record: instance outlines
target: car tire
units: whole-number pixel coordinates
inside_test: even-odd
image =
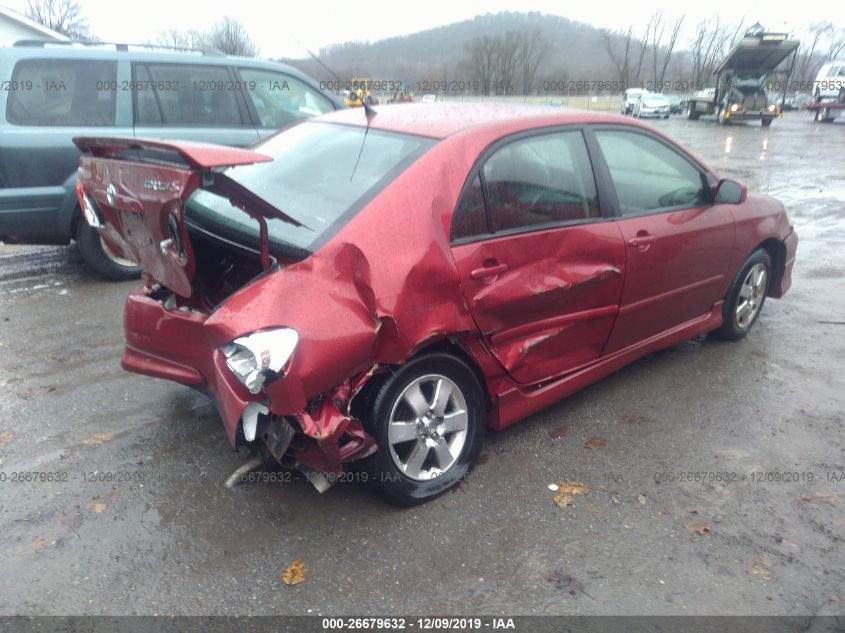
[[[771,118],[763,118],[761,122],[762,123],[762,127],[769,127],[772,125],[773,119]]]
[[[725,125],[726,123],[725,113],[724,108],[720,107],[717,112],[716,118],[719,125]]]
[[[395,369],[379,385],[373,396],[366,426],[380,448],[367,462],[368,479],[385,499],[398,505],[411,506],[428,501],[444,493],[457,484],[471,471],[479,456],[485,431],[486,411],[484,392],[475,372],[463,361],[447,353],[438,352],[420,356]],[[449,389],[447,399],[438,403],[438,389]]]
[[[719,338],[734,341],[745,337],[758,318],[762,310],[771,280],[772,263],[769,255],[764,249],[758,249],[746,260],[733,281],[724,301],[723,310],[723,325],[713,333]]]
[[[118,281],[125,281],[139,278],[142,271],[142,268],[110,252],[100,236],[99,232],[82,219],[77,227],[76,241],[80,252],[87,265],[97,273],[111,280]]]

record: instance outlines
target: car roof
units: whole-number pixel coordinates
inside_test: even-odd
[[[560,107],[501,103],[439,103],[392,104],[372,108],[378,113],[371,119],[370,126],[374,129],[400,132],[442,139],[468,130],[510,133],[521,130],[559,125],[610,122],[631,123],[630,119],[617,115],[584,111],[563,111]],[[315,120],[352,125],[366,126],[367,119],[364,107],[354,107],[324,115]]]
[[[233,65],[280,70],[299,78],[306,77],[312,84],[314,80],[295,68],[284,63],[253,58],[226,55],[217,51],[187,50],[170,49],[166,46],[148,45],[83,44],[54,42],[39,42],[33,40],[32,46],[20,43],[12,46],[0,48],[0,58],[11,59],[36,59],[41,58],[58,59],[105,60],[128,59],[132,61],[170,63],[180,63],[222,65]],[[115,46],[127,46],[128,50],[119,49]]]

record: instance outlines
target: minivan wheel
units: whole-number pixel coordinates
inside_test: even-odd
[[[435,498],[461,481],[471,470],[479,456],[485,429],[486,409],[483,391],[475,374],[463,361],[446,353],[433,353],[417,357],[394,371],[378,388],[367,423],[379,446],[379,451],[370,458],[370,479],[386,499],[397,504],[410,506]]]
[[[76,239],[79,250],[86,264],[99,274],[111,280],[122,281],[136,279],[140,276],[142,268],[113,252],[101,237],[98,231],[83,221],[80,221],[77,231]]]
[[[726,296],[723,308],[723,325],[713,333],[718,337],[727,340],[739,340],[747,334],[760,315],[768,290],[771,278],[771,258],[765,250],[759,249],[748,258],[741,268]]]

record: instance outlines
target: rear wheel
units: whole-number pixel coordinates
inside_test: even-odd
[[[76,237],[78,247],[86,264],[96,272],[109,279],[117,281],[136,279],[140,276],[142,269],[134,263],[122,257],[110,249],[98,232],[84,221],[80,220]]]
[[[746,336],[759,316],[765,300],[771,278],[771,258],[765,250],[759,249],[748,258],[741,268],[725,298],[723,309],[723,325],[713,333],[720,338],[728,340],[738,340]]]
[[[478,458],[484,434],[486,413],[483,390],[475,374],[462,360],[445,353],[436,353],[418,357],[399,368],[380,385],[375,395],[367,424],[381,449],[370,458],[371,480],[389,501],[402,505],[414,505],[434,498],[454,486],[471,470]]]
[[[684,106],[684,111],[683,109],[684,115],[689,120],[697,120],[700,115],[696,110],[693,104],[687,102]]]
[[[774,119],[770,118],[763,118],[761,122],[763,127],[770,127]]]
[[[717,112],[717,121],[720,125],[724,125],[726,122],[725,112],[724,108],[720,107]]]

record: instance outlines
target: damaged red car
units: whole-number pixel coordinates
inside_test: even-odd
[[[124,369],[175,381],[208,392],[216,401],[232,445],[253,449],[272,467],[298,468],[323,487],[356,461],[391,501],[410,504],[430,499],[453,486],[474,466],[487,428],[499,430],[655,350],[708,331],[737,340],[751,329],[767,297],[780,297],[789,289],[797,238],[780,203],[720,177],[689,152],[649,126],[622,117],[524,106],[425,104],[340,111],[290,127],[252,149],[153,140],[83,137],[75,140],[82,151],[77,193],[85,216],[109,244],[145,267],[144,286],[126,299]]]

